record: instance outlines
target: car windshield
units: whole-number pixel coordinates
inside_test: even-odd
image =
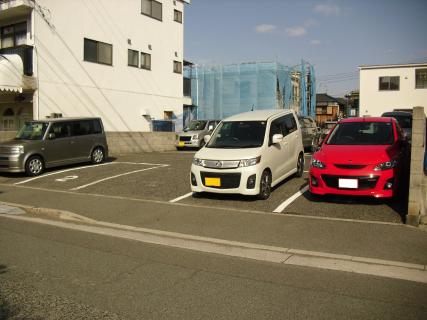
[[[391,122],[347,122],[345,123],[339,123],[331,134],[327,142],[328,145],[388,145],[393,143],[393,131]]]
[[[183,130],[186,131],[196,131],[203,130],[205,128],[207,121],[198,121],[194,120],[189,123],[189,125]]]
[[[26,122],[22,128],[20,130],[15,138],[15,139],[20,140],[41,140],[43,137],[45,133],[48,126],[48,123],[44,122]]]
[[[229,121],[220,123],[206,147],[211,148],[256,148],[263,145],[266,127],[266,121]]]

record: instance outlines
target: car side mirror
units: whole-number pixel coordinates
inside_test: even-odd
[[[205,135],[204,138],[205,143],[208,143],[211,138],[211,135]]]
[[[55,133],[49,133],[48,136],[49,141],[50,140],[54,140],[56,137]]]
[[[214,128],[213,124],[212,126],[211,124],[208,128],[208,131],[212,131]]]
[[[281,142],[282,142],[283,138],[283,135],[281,134],[274,134],[272,138],[272,144],[277,144]]]

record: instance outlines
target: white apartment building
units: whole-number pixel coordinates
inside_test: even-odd
[[[107,131],[152,131],[152,120],[170,120],[182,118],[183,108],[183,51],[184,9],[189,0],[0,0],[0,131],[9,130],[16,131],[26,120],[57,116],[100,116]]]
[[[410,110],[416,106],[423,106],[427,112],[427,63],[419,63],[415,64],[407,64],[360,66],[360,115],[380,116],[384,112],[396,110]]]

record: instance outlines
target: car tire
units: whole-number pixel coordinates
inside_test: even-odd
[[[298,157],[297,164],[297,168],[296,177],[301,177],[303,176],[304,168],[304,155],[300,153]]]
[[[94,164],[98,164],[102,163],[105,159],[105,153],[103,148],[101,147],[95,147],[91,154],[91,163]]]
[[[28,158],[25,164],[25,171],[27,175],[32,177],[37,176],[43,173],[45,168],[44,162],[42,158],[39,156],[30,156],[32,157]]]
[[[271,174],[268,170],[264,170],[261,176],[260,181],[260,188],[258,196],[258,199],[263,200],[265,200],[269,198],[271,194],[271,185],[272,179]]]

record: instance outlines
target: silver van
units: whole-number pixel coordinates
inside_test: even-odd
[[[219,124],[220,120],[192,120],[187,127],[185,127],[183,132],[178,133],[176,137],[176,148],[179,150],[185,147],[201,148],[205,145],[204,136],[211,134],[218,124]]]
[[[47,168],[64,165],[89,161],[95,164],[103,162],[108,155],[108,146],[102,122],[100,118],[57,118],[43,120],[26,122],[13,140],[0,143],[0,172],[25,172],[30,176],[36,176],[41,174]]]

